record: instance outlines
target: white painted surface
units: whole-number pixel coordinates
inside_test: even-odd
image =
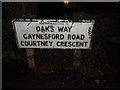
[[[75,22],[66,20],[42,20],[44,21],[40,20],[33,19],[35,20],[31,21],[28,19],[24,20],[20,19],[21,20],[13,20],[13,23],[16,33],[15,32],[17,39],[19,48],[53,48],[70,49],[89,49],[90,47],[91,38],[93,26],[94,24],[94,20],[83,20]],[[84,35],[84,39],[82,41],[81,39],[68,39],[68,36],[71,36],[72,37],[72,35],[77,36],[83,37]],[[52,34],[54,36],[60,35],[65,37],[61,39],[60,39],[56,37],[56,39],[52,38]],[[38,39],[36,39],[32,36],[34,35],[40,35],[43,37]],[[59,32],[59,29],[57,29],[61,27],[64,27],[65,32]],[[25,45],[25,42],[30,42],[34,43],[32,42],[36,43],[31,45]],[[44,41],[48,43],[45,45],[41,45],[41,42],[45,42]],[[36,28],[37,26],[40,27],[40,30],[37,31]],[[45,32],[41,31],[41,27],[42,28],[44,28]],[[49,27],[49,29],[46,31],[45,27]],[[66,45],[61,45],[61,43],[63,43]],[[83,45],[79,44],[81,43],[85,43]],[[50,27],[52,26],[52,30]],[[92,28],[91,29],[91,30],[88,29]],[[48,37],[50,38],[47,38]],[[28,39],[25,39],[26,38]],[[68,44],[65,44],[66,43]]]

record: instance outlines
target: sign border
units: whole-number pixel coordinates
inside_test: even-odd
[[[16,30],[15,26],[14,22],[15,24],[15,21],[22,22],[38,22],[38,20],[54,20],[58,21],[61,20],[65,21],[67,19],[13,19],[12,22],[12,24],[14,31],[16,39],[17,47],[20,49],[28,49],[26,48],[20,48],[19,44],[18,41],[19,43]],[[88,23],[92,22],[93,25],[92,30],[91,34],[92,32],[92,34],[90,42],[89,48],[79,48],[82,49],[91,49],[91,45],[92,45],[91,41],[93,37],[93,32],[94,28],[95,20],[69,20],[71,19],[67,20],[68,21],[77,22]],[[77,48],[30,48],[33,49],[79,49]]]

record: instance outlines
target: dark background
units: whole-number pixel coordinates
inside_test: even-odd
[[[53,2],[45,3],[30,3],[26,2],[28,3],[2,3],[2,63],[3,69],[2,67],[3,75],[3,88],[17,88],[21,87],[23,88],[27,88],[34,87],[32,88],[51,87],[72,87],[76,88],[87,87],[97,87],[114,88],[118,88],[120,87],[119,76],[119,64],[120,56],[119,58],[120,42],[120,11],[119,13],[120,7],[119,3],[71,3],[67,4],[67,5],[62,2],[58,3],[51,3]],[[28,18],[47,19],[59,19],[80,20],[84,19],[87,20],[91,20],[91,19],[95,20],[95,24],[93,30],[92,46],[90,50],[77,50],[78,52],[81,51],[81,57],[80,55],[78,59],[80,62],[80,67],[76,70],[72,67],[74,60],[74,49],[72,50],[66,49],[68,50],[60,49],[33,49],[35,50],[35,54],[34,55],[36,64],[38,68],[36,72],[33,72],[28,69],[26,58],[26,49],[18,49],[16,42],[15,34],[12,25],[11,21],[14,19],[21,19],[19,18],[24,18],[24,19]],[[45,67],[46,65],[48,73],[43,73],[39,68]],[[52,69],[53,71],[54,69],[54,73],[50,73]]]

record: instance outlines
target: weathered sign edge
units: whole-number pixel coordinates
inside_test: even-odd
[[[15,34],[17,46],[20,50],[21,48],[20,48],[17,36],[17,34],[14,22],[16,21],[25,22],[38,22],[38,20],[67,20],[65,19],[13,19],[12,22],[13,29]],[[92,22],[92,26],[93,24],[92,29],[92,34],[89,47],[88,49],[91,49],[92,44],[91,41],[93,37],[93,33],[95,20],[82,20],[74,21],[73,19],[74,22],[82,22],[87,23]],[[71,50],[76,49],[78,48],[72,48],[74,49],[70,48],[35,48],[37,49],[73,49]],[[83,50],[87,48],[81,48]],[[27,48],[22,48],[22,49],[26,49]],[[34,48],[30,48],[33,49],[34,49]],[[68,21],[69,21],[69,20],[68,19]],[[72,21],[72,20],[71,20],[71,21]]]

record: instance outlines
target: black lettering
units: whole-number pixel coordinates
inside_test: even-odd
[[[55,39],[55,34],[52,34],[52,39]]]
[[[71,40],[71,34],[68,34],[68,40]]]
[[[41,26],[41,32],[45,32],[44,26]]]
[[[77,35],[76,37],[76,41],[78,39],[80,39],[80,35]]]
[[[40,45],[40,41],[37,41],[38,45],[39,47]]]
[[[47,34],[44,34],[44,38],[45,37],[44,39],[50,39],[47,37]]]
[[[40,27],[38,26],[36,26],[37,33],[38,32],[40,31]]]
[[[74,43],[73,41],[72,46],[75,47],[75,42]]]
[[[64,32],[68,32],[67,27],[64,27]]]
[[[41,39],[44,39],[43,34],[41,34]]]
[[[63,28],[65,27],[58,27],[58,31],[61,32],[63,32]]]
[[[71,32],[71,30],[72,26],[67,28],[69,29],[69,32]]]
[[[79,46],[82,46],[83,48],[83,44],[85,43],[81,42],[80,41]]]
[[[61,46],[64,46],[64,42],[61,41]]]
[[[72,37],[73,41],[76,37],[75,34],[73,34]]]
[[[21,41],[21,45],[24,46],[23,41]]]
[[[49,41],[50,45],[51,47],[53,42],[53,41]]]
[[[23,34],[24,39],[28,39],[27,38],[26,34]]]
[[[51,27],[51,32],[54,32],[54,28],[51,24],[50,29]]]
[[[40,39],[40,34],[36,34],[36,39]]]
[[[50,39],[51,35],[52,34],[48,34],[48,39]]]
[[[31,34],[28,34],[28,39],[32,39]]]
[[[76,46],[79,47],[79,42],[76,42]]]
[[[48,41],[45,41],[46,45],[44,46],[48,46]]]
[[[41,46],[46,46],[46,43],[45,42],[41,42]]]
[[[64,42],[64,46],[67,47],[67,42],[68,41]]]
[[[49,26],[45,26],[46,32],[49,32]]]
[[[58,39],[62,39],[60,40],[64,39],[64,35],[62,34],[60,34],[60,38]]]
[[[32,38],[30,39],[35,39],[35,34],[31,34]]]
[[[36,41],[33,41],[33,46],[37,46],[36,43]],[[32,45],[32,44],[31,43],[31,45]]]
[[[58,47],[59,45],[60,47],[60,42],[59,41],[56,43]]]
[[[86,47],[88,42],[85,42],[85,47]]]
[[[56,39],[59,39],[59,34],[56,34]]]
[[[81,39],[82,41],[85,37],[85,35],[81,34]]]
[[[25,46],[29,46],[28,45],[27,41],[24,42]]]
[[[72,41],[68,42],[68,47],[71,47],[71,42]]]

